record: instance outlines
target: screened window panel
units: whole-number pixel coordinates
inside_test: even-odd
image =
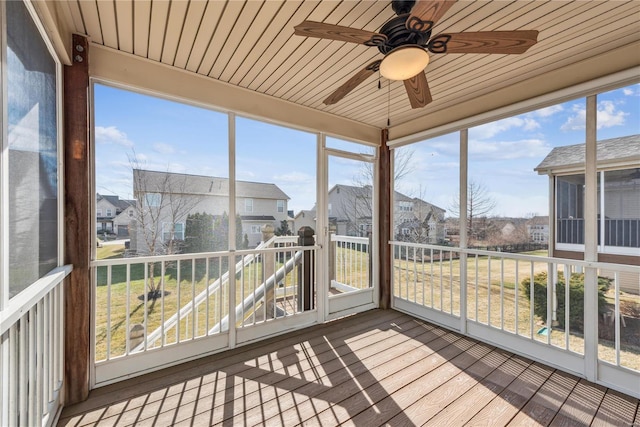
[[[23,2],[6,2],[7,32],[7,60],[6,65],[7,87],[8,143],[9,169],[8,173],[9,195],[9,297],[13,297],[58,265],[58,195],[56,89],[56,64]]]

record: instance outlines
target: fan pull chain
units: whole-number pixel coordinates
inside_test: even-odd
[[[388,113],[387,126],[389,129],[390,125],[390,92],[391,80],[389,80],[388,87]]]

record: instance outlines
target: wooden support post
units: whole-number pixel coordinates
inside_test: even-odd
[[[312,297],[315,292],[313,284],[314,272],[314,255],[313,251],[306,250],[303,254],[302,268],[299,269],[298,278],[298,309],[301,311],[313,310],[313,299]],[[310,227],[306,226],[300,228],[298,232],[299,239],[298,246],[311,246],[315,245],[314,237],[315,231]]]
[[[380,289],[379,304],[380,308],[388,310],[391,306],[391,276],[392,272],[391,251],[388,243],[392,237],[391,229],[392,225],[391,186],[391,152],[387,145],[388,137],[388,129],[382,129],[381,136],[378,176],[379,222],[378,232],[379,236],[379,262],[378,266],[379,270]]]
[[[74,268],[65,283],[65,375],[66,405],[83,401],[88,397],[89,391],[90,343],[90,309],[91,305],[90,292],[90,221],[91,204],[89,168],[89,105],[88,42],[86,38],[78,35],[73,35],[72,41],[73,65],[64,67],[64,129],[65,235],[65,264],[72,264]]]

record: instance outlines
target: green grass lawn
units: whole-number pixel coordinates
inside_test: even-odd
[[[137,323],[146,323],[149,334],[179,309],[188,303],[218,277],[218,261],[209,264],[209,280],[205,277],[205,260],[198,260],[194,270],[191,262],[181,262],[179,270],[176,262],[166,263],[164,274],[160,263],[154,263],[154,283],[163,288],[167,294],[162,298],[145,302],[144,264],[131,264],[129,288],[127,290],[125,266],[114,266],[111,270],[111,286],[107,286],[107,267],[99,267],[97,273],[98,285],[96,291],[96,360],[103,360],[107,353],[106,344],[107,330],[111,336],[110,356],[115,357],[124,354],[126,342],[127,311],[129,315],[129,327]],[[480,322],[541,341],[546,342],[547,336],[536,334],[545,322],[534,315],[532,323],[529,301],[519,284],[532,273],[529,262],[518,262],[493,258],[490,269],[486,257],[469,258],[467,272],[468,281],[467,318]],[[427,261],[424,265],[405,260],[394,259],[394,295],[456,315],[460,315],[460,261],[456,259],[434,264],[433,269]],[[197,313],[180,322],[180,340],[206,335],[207,331],[228,314],[228,285],[222,292],[211,295]],[[368,277],[368,263],[358,258],[359,253],[350,254],[347,249],[340,249],[336,274],[348,273],[353,283],[359,283]],[[254,289],[263,281],[262,264],[258,262],[246,268],[236,280],[236,303],[252,294]],[[622,341],[621,361],[624,366],[640,370],[640,348]],[[602,359],[615,362],[615,352],[612,343],[601,339],[599,352]],[[103,258],[117,258],[122,256],[125,247],[107,246],[99,249]],[[573,332],[568,335],[570,349],[580,353],[583,347],[583,337]],[[567,336],[563,330],[553,329],[549,338],[552,344],[563,347]],[[174,329],[166,333],[165,344],[175,343],[178,338],[178,331]],[[638,296],[622,295],[625,302],[640,307]],[[535,262],[533,268],[534,274],[547,269],[546,262]],[[289,273],[286,280],[287,286],[295,284],[294,273]],[[535,251],[527,254],[545,256],[547,251]],[[107,321],[107,303],[110,299],[110,317]],[[181,282],[178,287],[178,271]],[[283,264],[277,263],[276,269]]]
[[[220,276],[219,271],[226,272],[227,257],[210,259],[207,278],[206,260],[202,259],[196,261],[166,262],[163,269],[161,262],[153,263],[153,267],[147,266],[147,281],[145,286],[145,265],[141,263],[132,264],[129,268],[129,283],[127,284],[127,265],[119,265],[111,267],[111,285],[108,285],[109,267],[97,267],[96,308],[96,361],[105,360],[108,352],[111,359],[125,354],[127,333],[134,324],[145,324],[149,335],[183,307],[188,306],[198,294],[202,292]],[[178,339],[183,340],[207,335],[208,331],[224,317],[228,315],[229,287],[227,283],[221,290],[210,294],[200,306],[194,306],[195,310],[179,323],[179,332],[176,326],[164,334],[164,345],[176,343]],[[255,262],[241,271],[235,278],[236,304],[248,297],[264,282],[263,266],[261,262]],[[289,287],[294,284],[298,272],[294,270],[285,276],[282,285]],[[151,299],[148,294],[152,281],[155,288],[162,292],[163,296],[157,299]],[[282,266],[282,262],[276,262],[273,268],[277,269]],[[148,297],[145,304],[145,293]]]
[[[529,300],[519,284],[531,275],[531,264],[527,262],[508,260],[492,259],[489,269],[488,257],[469,257],[467,264],[467,318],[511,332],[543,342],[547,342],[547,336],[536,333],[545,325],[544,320],[534,315],[532,322]],[[460,315],[460,261],[457,259],[434,262],[433,268],[427,261],[424,266],[418,261],[394,259],[394,295],[404,299],[455,315]],[[621,365],[640,371],[640,347],[623,339],[621,343]],[[599,354],[602,359],[615,362],[614,342],[600,339]],[[572,331],[568,336],[569,349],[582,354],[584,346],[583,336]],[[564,330],[552,329],[549,339],[552,344],[564,348],[567,335]],[[538,262],[533,264],[533,274],[548,270],[547,262]],[[637,296],[625,294],[621,297],[626,301],[634,300],[636,307],[640,308],[640,300]],[[607,295],[609,303],[613,304],[614,295],[610,291]],[[528,254],[545,256],[547,251],[538,251]],[[636,327],[635,334],[640,334]]]

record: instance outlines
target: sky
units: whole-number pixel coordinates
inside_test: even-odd
[[[227,115],[208,109],[96,84],[95,87],[96,192],[103,194],[115,194],[126,200],[132,198],[132,167],[154,170],[220,177],[229,177]],[[548,178],[532,171],[555,146],[584,143],[585,99],[582,98],[469,129],[469,178],[486,188],[489,196],[497,203],[493,215],[514,217],[548,214]],[[316,191],[316,135],[241,117],[236,117],[236,175],[238,180],[275,183],[289,196],[288,209],[297,211],[314,208]],[[408,174],[396,184],[396,189],[411,197],[418,197],[450,211],[452,200],[458,196],[459,135],[454,133],[398,149],[398,155],[407,158]],[[634,85],[598,95],[598,140],[640,133],[640,85]],[[351,185],[362,182],[364,163],[331,157],[329,165],[329,187],[337,183]],[[329,138],[326,146],[359,152],[368,152],[369,148]]]
[[[492,213],[496,216],[513,217],[527,217],[533,215],[548,215],[548,175],[539,175],[534,170],[554,147],[585,143],[585,118],[586,102],[585,97],[516,116],[470,128],[468,137],[469,161],[468,178],[486,189],[487,195],[497,204]],[[396,189],[413,197],[419,197],[447,210],[451,214],[452,203],[459,193],[459,134],[457,132],[397,149],[406,158],[410,158],[411,173],[397,183]],[[598,140],[640,134],[640,84],[597,95],[597,130]]]

